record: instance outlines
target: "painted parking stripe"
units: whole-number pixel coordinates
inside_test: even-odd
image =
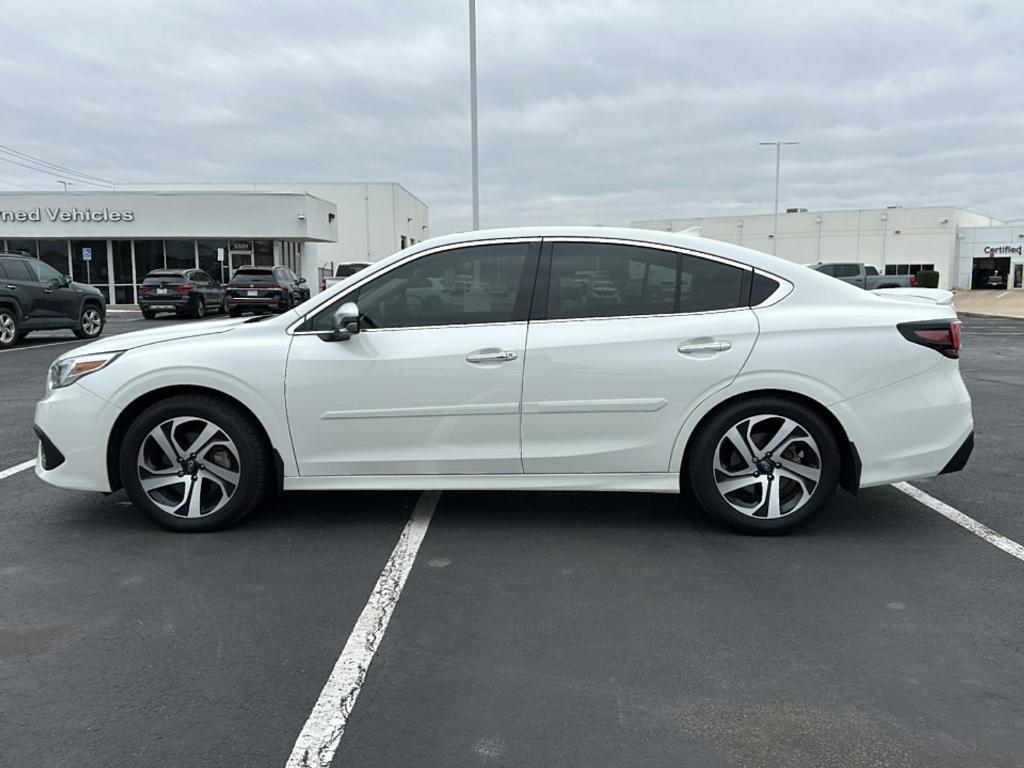
[[[1,480],[16,474],[35,466],[37,460],[33,458],[34,459],[29,460],[5,470],[0,471],[0,480]]]
[[[905,482],[899,482],[892,485],[897,489],[908,495],[1000,549],[1017,558],[1024,561],[1024,546],[1005,537],[976,520],[919,489]]]
[[[440,496],[440,491],[428,491],[421,495],[403,531],[347,641],[335,666],[297,739],[285,768],[328,768],[337,749],[375,653],[380,644],[423,539]]]
[[[38,344],[27,346],[21,346],[15,347],[5,350],[0,350],[0,354],[17,352],[43,348],[51,346],[60,345],[79,343],[84,343],[89,340],[82,340],[74,339],[72,340],[53,342],[42,344]]]

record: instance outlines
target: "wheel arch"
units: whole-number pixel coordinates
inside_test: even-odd
[[[839,447],[841,459],[840,476],[840,487],[855,495],[860,485],[861,462],[856,446],[850,439],[847,430],[836,415],[822,403],[814,398],[805,394],[783,389],[755,389],[736,394],[717,403],[702,415],[686,437],[678,470],[681,484],[688,468],[691,448],[696,438],[708,422],[723,409],[743,401],[764,397],[770,397],[786,399],[805,406],[821,417],[829,427],[833,434]]]
[[[252,409],[236,398],[221,391],[209,387],[194,385],[173,385],[155,389],[141,395],[124,407],[113,424],[108,438],[106,452],[106,466],[111,492],[115,491],[122,487],[119,456],[125,435],[133,422],[148,407],[169,397],[192,394],[215,397],[238,408],[250,416],[257,425],[273,455],[276,492],[280,493],[283,487],[284,466],[282,458],[265,426]]]

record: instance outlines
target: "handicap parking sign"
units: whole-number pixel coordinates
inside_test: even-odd
[[[82,257],[83,261],[91,261],[92,257],[92,249],[89,247],[82,247]]]

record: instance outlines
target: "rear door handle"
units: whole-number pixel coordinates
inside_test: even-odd
[[[471,353],[466,357],[467,362],[474,363],[486,363],[514,361],[518,356],[515,351],[502,350],[496,351],[479,351]]]
[[[18,287],[12,284],[5,284],[4,288],[8,289],[13,290],[17,288]]]
[[[728,351],[732,346],[730,341],[711,341],[709,342],[702,342],[689,344],[685,343],[678,346],[677,351],[682,354],[714,353]]]

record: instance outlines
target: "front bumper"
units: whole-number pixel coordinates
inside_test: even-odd
[[[41,440],[36,467],[37,476],[51,485],[66,489],[107,492],[111,490],[107,468],[107,443],[119,409],[77,383],[51,392],[35,406],[35,429],[44,435],[48,444]],[[56,456],[63,456],[63,461],[56,461]]]

